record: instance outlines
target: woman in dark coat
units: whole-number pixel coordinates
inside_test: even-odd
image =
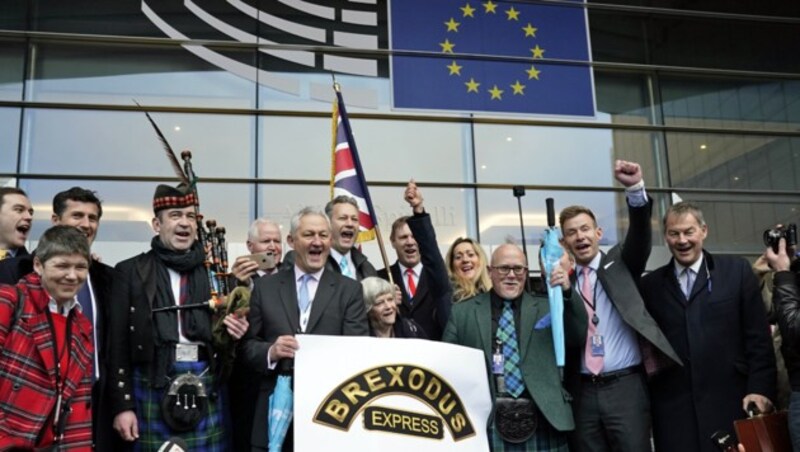
[[[422,328],[413,320],[400,317],[398,313],[396,294],[393,286],[383,279],[376,277],[369,277],[362,280],[363,296],[369,322],[370,336],[384,338],[417,338],[428,339]]]

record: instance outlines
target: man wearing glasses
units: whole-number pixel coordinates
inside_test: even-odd
[[[491,292],[484,293],[454,305],[442,341],[482,349],[487,358],[490,387],[495,406],[488,430],[489,439],[495,452],[510,450],[547,451],[568,451],[565,432],[575,428],[569,395],[562,388],[560,375],[555,360],[549,306],[547,297],[533,296],[524,292],[528,269],[524,254],[516,245],[503,244],[492,253],[490,272],[493,288]],[[550,285],[563,287],[565,304],[564,319],[566,342],[568,346],[579,346],[583,343],[586,331],[587,319],[580,297],[571,290],[568,272],[563,268],[557,268],[551,275]]]

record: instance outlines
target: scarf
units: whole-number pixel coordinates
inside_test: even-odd
[[[168,268],[180,273],[188,275],[187,297],[186,304],[205,303],[210,297],[210,289],[208,275],[204,265],[205,255],[203,247],[199,242],[195,242],[187,252],[180,252],[166,248],[157,235],[151,240],[151,249],[156,257],[155,275],[156,281],[156,292],[153,308],[173,306],[179,303],[174,298]],[[211,353],[211,311],[205,307],[179,311],[161,312],[153,314],[155,355],[155,365],[152,369],[151,380],[156,388],[164,387],[168,382],[167,376],[171,370],[175,361],[175,345],[179,342],[178,317],[181,317],[181,326],[183,334],[188,340],[205,344]]]

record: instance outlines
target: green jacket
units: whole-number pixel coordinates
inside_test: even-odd
[[[571,405],[571,397],[563,387],[555,359],[551,327],[549,321],[539,321],[550,313],[547,297],[524,294],[521,306],[519,339],[521,359],[521,369],[526,387],[540,411],[555,429],[562,431],[574,430],[574,421]],[[495,382],[490,373],[495,333],[492,329],[491,297],[489,293],[483,293],[453,306],[451,315],[443,335],[443,341],[479,349],[484,351],[487,376],[493,401],[495,397]],[[565,338],[567,347],[584,346],[587,327],[587,315],[578,292],[574,290],[564,296],[564,316]]]

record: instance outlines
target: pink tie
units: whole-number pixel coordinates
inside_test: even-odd
[[[586,340],[585,353],[585,364],[587,369],[593,374],[599,374],[603,367],[603,356],[594,356],[591,351],[592,337],[597,334],[597,328],[592,319],[595,315],[594,304],[594,295],[590,281],[590,274],[591,268],[587,266],[582,268],[582,277],[581,292],[586,302],[584,304],[587,311],[588,320],[588,332]]]

